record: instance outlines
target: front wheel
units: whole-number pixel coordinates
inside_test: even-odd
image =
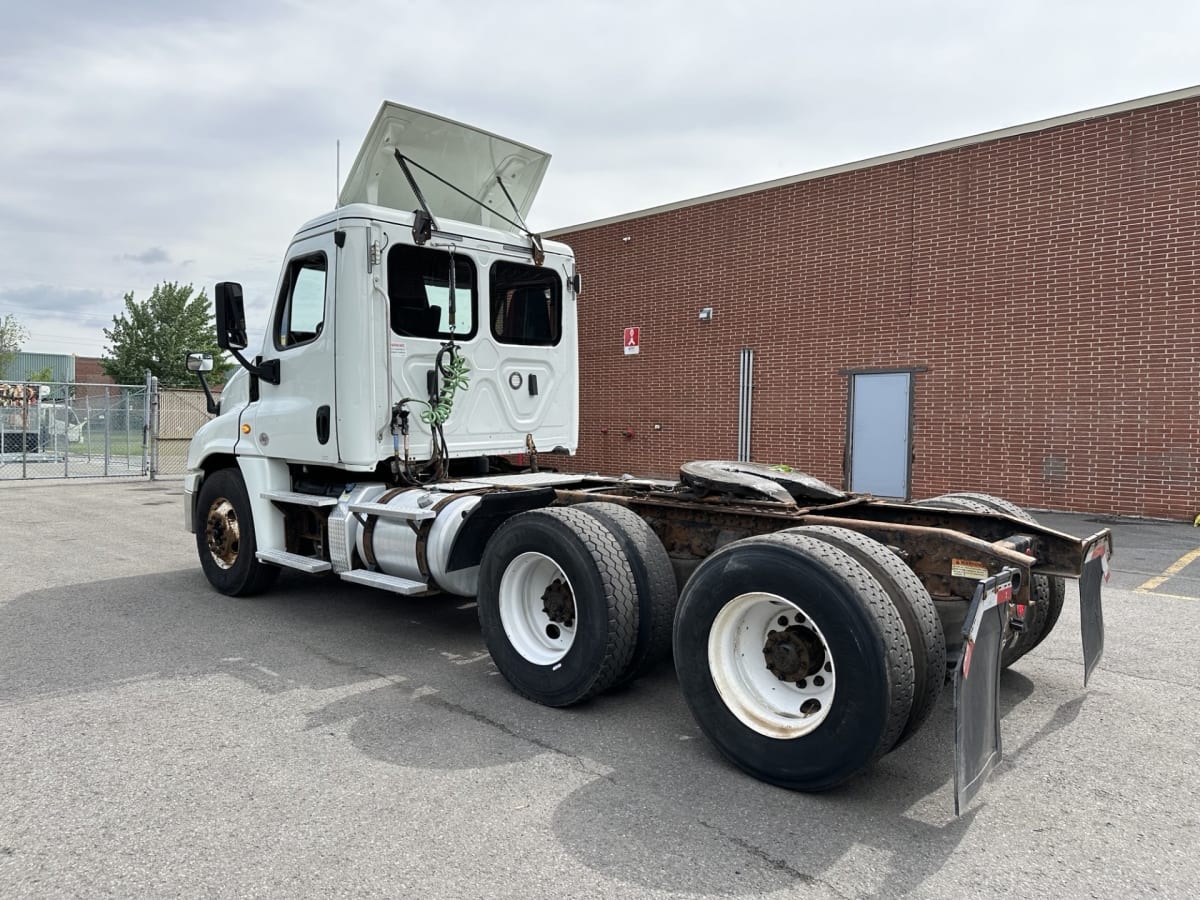
[[[684,696],[699,726],[727,758],[758,779],[792,789],[815,791],[830,789],[860,772],[894,745],[910,717],[914,691],[913,653],[903,621],[881,584],[852,556],[823,540],[796,533],[778,533],[734,542],[708,557],[690,578],[681,595],[674,631],[674,660]]]
[[[251,507],[243,478],[237,469],[225,468],[208,475],[202,483],[197,500],[197,548],[202,568],[210,583],[221,593],[233,596],[245,596],[261,593],[271,586],[279,572],[278,567],[262,563],[256,557],[256,541]]]

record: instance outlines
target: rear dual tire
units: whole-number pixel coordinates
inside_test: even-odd
[[[914,682],[913,657],[905,623],[883,586],[854,556],[815,535],[785,532],[739,540],[713,553],[697,569],[683,589],[675,622],[674,649],[676,670],[686,700],[700,728],[727,758],[757,779],[792,789],[812,791],[828,790],[856,775],[894,746],[904,732],[913,708]]]
[[[522,513],[506,521],[489,540],[481,562],[477,600],[481,630],[493,662],[518,693],[545,706],[561,707],[579,703],[610,688],[629,670],[637,644],[639,616],[636,577],[620,542],[601,521],[585,512],[570,508],[545,508]]]
[[[585,513],[600,522],[619,543],[632,571],[638,610],[638,633],[632,657],[626,671],[618,677],[616,684],[624,684],[639,678],[671,655],[673,625],[679,591],[671,561],[661,541],[647,522],[630,509],[611,502],[591,502],[575,505],[569,508]]]
[[[1032,601],[1023,631],[1015,633],[1006,641],[1001,657],[1001,667],[1007,668],[1040,644],[1051,632],[1059,619],[1065,600],[1065,581],[1062,577],[1033,574],[1031,588]],[[989,494],[973,492],[957,492],[934,498],[930,503],[940,501],[954,508],[999,512],[1036,525],[1036,519],[1021,507],[1006,500]]]
[[[912,710],[895,746],[902,744],[916,732],[926,720],[936,704],[945,682],[946,662],[946,642],[940,617],[928,592],[918,577],[892,550],[870,537],[848,529],[829,526],[804,526],[787,532],[809,535],[837,547],[850,555],[870,572],[883,588],[903,621],[913,655],[914,685]]]

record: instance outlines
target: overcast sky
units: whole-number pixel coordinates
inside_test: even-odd
[[[53,4],[0,0],[0,317],[11,312],[32,332],[24,350],[98,355],[127,290],[142,298],[161,280],[190,282],[209,291],[219,279],[243,282],[253,329],[260,332],[282,255],[296,226],[335,205],[335,141],[341,139],[343,175],[384,98],[436,112],[545,149],[554,157],[529,221],[534,229],[549,229],[1200,83],[1200,5],[1192,0],[945,2],[613,2],[409,2],[194,0],[57,0]]]

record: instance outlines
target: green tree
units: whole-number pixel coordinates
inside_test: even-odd
[[[120,384],[134,384],[143,382],[147,369],[158,378],[161,385],[171,387],[196,387],[197,379],[186,367],[186,354],[195,351],[212,353],[215,366],[209,380],[222,384],[230,367],[217,345],[211,304],[203,289],[193,297],[193,285],[164,282],[154,287],[148,300],[136,301],[132,291],[124,296],[125,311],[113,319],[113,329],[103,329],[107,344],[102,364],[107,374]]]
[[[13,360],[23,344],[28,338],[28,332],[11,314],[7,314],[0,321],[0,379],[4,378],[7,367]]]

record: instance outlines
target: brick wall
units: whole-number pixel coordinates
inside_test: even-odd
[[[109,377],[103,368],[100,358],[75,356],[75,382],[82,384],[114,384],[113,379]]]
[[[1200,266],[1200,100],[1193,98],[929,154],[557,235],[575,249],[586,287],[579,303],[581,346],[581,428],[576,469],[670,475],[688,458],[736,458],[739,350],[751,346],[756,356],[752,453],[755,460],[787,463],[843,485],[848,379],[843,370],[924,367],[914,376],[913,497],[964,489],[985,490],[1030,507],[1190,518],[1200,511]],[[641,353],[624,356],[620,336],[625,325],[641,325]],[[704,306],[714,307],[712,322],[697,319]]]

